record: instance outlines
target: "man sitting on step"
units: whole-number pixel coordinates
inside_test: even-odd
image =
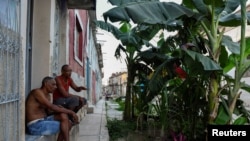
[[[87,90],[87,88],[83,86],[77,86],[71,77],[72,70],[70,66],[66,64],[62,66],[61,71],[61,75],[55,77],[57,88],[54,92],[53,95],[53,103],[57,105],[60,105],[73,111],[77,113],[79,109],[80,109],[85,105],[87,104],[87,100],[83,97],[76,95],[70,93],[69,90],[70,87],[77,92],[79,92],[83,90]]]
[[[71,110],[55,105],[51,103],[51,98],[50,94],[56,89],[56,84],[55,80],[51,77],[46,77],[42,80],[42,84],[41,88],[33,89],[29,94],[26,100],[25,110],[26,110],[25,114],[26,120],[27,133],[33,135],[50,135],[59,133],[57,140],[58,141],[69,141],[69,132],[72,126],[72,124],[68,117],[70,114],[73,120],[74,124],[79,123],[77,114]],[[51,113],[53,112],[54,114]]]

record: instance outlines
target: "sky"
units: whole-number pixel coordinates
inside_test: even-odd
[[[102,79],[102,83],[106,86],[109,78],[112,74],[113,73],[126,71],[126,65],[124,59],[118,60],[116,59],[114,55],[116,47],[118,46],[120,42],[112,35],[113,34],[104,30],[98,29],[97,34],[97,40],[102,46],[103,58],[104,68],[103,66],[104,78]],[[111,8],[114,7],[106,0],[97,0],[96,9],[97,20],[104,20],[102,14],[107,11]],[[160,0],[168,2],[173,1],[177,3],[181,2],[181,0]],[[120,25],[117,23],[111,23],[118,26]]]
[[[104,78],[102,79],[102,83],[106,85],[109,78],[112,74],[113,73],[119,72],[126,71],[126,65],[123,59],[121,60],[117,60],[114,55],[116,47],[118,46],[120,42],[112,35],[113,34],[104,30],[98,29],[97,34],[97,41],[102,45],[103,59],[104,66],[103,70],[104,74]],[[112,5],[105,0],[97,0],[97,8],[96,12],[97,16],[97,20],[104,20],[102,14],[112,8]],[[118,24],[117,25],[118,27]]]

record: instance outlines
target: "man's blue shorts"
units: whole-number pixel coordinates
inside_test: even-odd
[[[60,130],[60,122],[55,120],[54,121],[54,116],[53,115],[40,119],[32,121],[27,124],[27,130],[28,134],[35,135],[50,135],[58,133]]]

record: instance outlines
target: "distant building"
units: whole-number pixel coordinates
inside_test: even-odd
[[[109,77],[108,84],[103,90],[104,92],[105,90],[105,94],[112,95],[114,97],[118,97],[127,95],[126,94],[127,78],[127,72],[116,72],[118,73],[114,73]]]

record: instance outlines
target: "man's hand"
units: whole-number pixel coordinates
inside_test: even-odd
[[[64,108],[64,107],[60,105],[56,105],[59,106],[57,107]]]
[[[78,124],[79,122],[78,116],[73,112],[72,111],[73,122],[74,124]]]
[[[87,88],[83,86],[78,87],[81,89],[79,90],[87,90]]]

